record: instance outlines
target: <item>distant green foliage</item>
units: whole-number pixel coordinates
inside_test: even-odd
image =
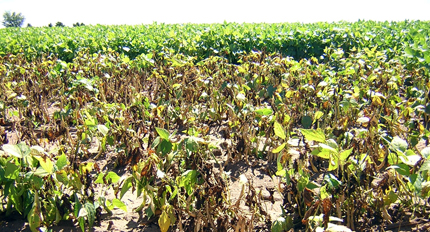
[[[65,25],[61,22],[57,22],[56,25],[56,27],[65,27]]]
[[[85,26],[85,24],[83,23],[76,22],[78,23],[73,24],[73,27]]]
[[[25,19],[25,18],[21,13],[11,12],[13,13],[6,11],[3,15],[3,26],[8,27],[20,27],[22,26]]]
[[[28,57],[37,57],[43,53],[55,54],[64,61],[71,61],[79,51],[85,50],[91,53],[105,53],[110,50],[116,51],[133,59],[142,54],[149,54],[155,51],[170,52],[195,57],[197,61],[205,59],[213,55],[227,58],[230,62],[237,63],[241,55],[254,51],[274,52],[299,60],[303,58],[317,57],[318,58],[324,54],[324,49],[328,47],[341,48],[347,56],[354,49],[369,47],[377,47],[377,51],[386,51],[387,60],[402,54],[405,46],[414,40],[414,34],[422,33],[428,31],[428,23],[419,21],[385,22],[362,21],[353,23],[344,22],[332,23],[315,23],[311,24],[293,23],[268,24],[264,23],[256,24],[239,24],[235,23],[213,24],[157,24],[130,26],[109,26],[101,25],[81,27],[61,28],[41,28],[37,30],[29,30],[7,29],[0,30],[0,55],[9,53],[16,54],[23,50]]]

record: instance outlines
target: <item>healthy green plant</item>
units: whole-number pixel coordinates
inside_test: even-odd
[[[39,228],[45,228],[54,223],[56,224],[63,220],[68,220],[73,219],[78,221],[83,232],[87,227],[92,228],[95,222],[101,216],[96,212],[100,206],[96,199],[90,173],[93,167],[93,163],[84,163],[79,166],[78,170],[73,170],[66,155],[63,153],[59,156],[53,157],[48,153],[44,151],[41,147],[35,146],[30,147],[23,143],[15,145],[3,145],[0,155],[1,165],[0,169],[1,177],[0,183],[2,187],[2,203],[1,211],[10,214],[15,211],[28,220],[29,226],[32,231],[39,231]]]

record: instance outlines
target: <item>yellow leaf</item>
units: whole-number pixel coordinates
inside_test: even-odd
[[[167,232],[170,226],[170,219],[167,212],[165,211],[163,211],[158,221],[158,222],[161,232]]]
[[[372,103],[377,106],[379,106],[383,105],[383,104],[380,97],[376,96],[375,95],[372,99]]]
[[[44,170],[50,174],[53,173],[53,163],[50,158],[45,156],[46,157],[42,157],[36,156],[34,157],[39,161],[40,165]]]
[[[276,120],[274,123],[274,131],[275,135],[276,135],[282,139],[284,139],[285,141],[286,137],[286,136],[283,128],[281,124],[279,124]]]

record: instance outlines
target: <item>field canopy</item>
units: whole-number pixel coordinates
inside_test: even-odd
[[[360,21],[355,23],[275,24],[196,24],[174,25],[158,24],[135,26],[96,26],[40,28],[9,28],[0,30],[0,145],[0,198],[0,225],[5,215],[21,214],[33,232],[57,224],[62,220],[71,220],[85,231],[100,224],[110,226],[99,231],[107,231],[117,215],[115,210],[123,210],[128,214],[121,214],[128,225],[143,225],[142,217],[158,224],[161,230],[206,231],[273,231],[352,231],[384,231],[407,226],[426,228],[430,210],[430,149],[427,142],[430,135],[429,30],[428,22],[413,21],[395,22]],[[134,209],[126,203],[139,199]]]
[[[239,56],[252,51],[265,51],[269,53],[275,52],[287,56],[294,57],[297,61],[303,58],[318,57],[324,54],[324,47],[342,48],[347,55],[352,49],[375,48],[381,51],[385,51],[388,59],[404,54],[419,58],[423,61],[430,61],[430,56],[427,51],[429,30],[428,22],[414,21],[390,22],[358,21],[354,23],[345,22],[304,24],[300,23],[258,24],[239,24],[235,23],[213,24],[157,24],[130,26],[125,25],[115,26],[107,26],[101,25],[80,27],[6,28],[0,30],[0,55],[24,53],[28,57],[37,57],[43,54],[52,54],[65,61],[70,61],[82,50],[92,53],[106,53],[110,51],[115,51],[125,55],[132,59],[143,54],[149,54],[156,52],[180,53],[197,58],[198,61],[213,55],[225,57],[231,62],[238,62]]]

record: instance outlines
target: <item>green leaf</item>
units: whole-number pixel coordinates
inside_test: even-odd
[[[62,155],[58,157],[58,159],[56,163],[57,169],[59,170],[63,169],[67,164],[68,166],[68,160],[65,154],[63,152]]]
[[[386,195],[384,197],[384,204],[388,206],[389,205],[393,203],[395,203],[398,198],[397,194],[392,191],[391,191]]]
[[[190,137],[186,139],[185,138],[185,142],[187,151],[192,152],[196,152],[198,149],[198,145],[199,147],[198,143],[195,138],[191,137]]]
[[[301,176],[298,182],[297,187],[297,188],[300,193],[304,190],[307,185],[309,181],[309,179],[307,177]]]
[[[107,136],[106,139],[107,143],[111,146],[115,145],[114,144],[114,137],[112,136]]]
[[[110,173],[109,171],[106,177],[106,180],[111,180],[111,183],[116,183],[120,180],[120,176],[119,176],[114,172],[110,171]]]
[[[272,150],[272,153],[276,153],[274,154],[278,153],[284,149],[284,148],[287,144],[288,143],[284,143],[282,144],[276,148]]]
[[[7,163],[5,168],[5,172],[4,176],[9,179],[16,179],[18,177],[19,173],[19,167],[12,163]]]
[[[410,169],[408,165],[404,164],[396,164],[398,165],[393,165],[387,168],[393,168],[400,174],[405,176],[409,176],[410,174]]]
[[[390,165],[394,165],[399,163],[399,160],[401,163],[401,161],[396,153],[394,153],[390,152],[388,155],[387,160],[388,158],[388,162]]]
[[[395,136],[391,142],[389,147],[395,151],[401,151],[403,153],[407,150],[408,144],[406,140],[404,140],[397,136]]]
[[[327,174],[329,175],[325,175],[324,178],[324,182],[328,183],[327,184],[327,188],[328,186],[330,190],[331,189],[339,187],[342,183],[342,182],[338,180],[338,178],[334,175],[330,173]]]
[[[345,226],[341,225],[333,224],[334,223],[329,223],[328,222],[327,227],[324,231],[324,229],[325,228],[319,227],[315,230],[318,231],[319,228],[322,228],[323,230],[320,231],[335,232],[352,232],[352,230]],[[336,218],[331,216],[330,217],[329,221],[333,221],[333,218]],[[341,218],[340,220],[339,218],[340,222],[342,222]]]
[[[120,177],[114,172],[111,171],[107,173],[99,173],[95,182],[93,183],[100,184],[104,184],[105,180],[109,183],[113,183],[113,184],[117,183],[120,179]]]
[[[319,129],[300,129],[301,132],[305,137],[308,141],[315,141],[324,143],[326,140],[324,132],[322,129],[318,128]]]
[[[126,179],[121,187],[120,198],[118,199],[122,199],[122,198],[128,190],[132,187],[132,183],[134,179],[133,180],[133,176],[131,176]]]
[[[309,116],[304,116],[301,121],[302,125],[305,129],[309,129],[311,127],[312,123],[312,118]]]
[[[276,120],[274,123],[274,131],[275,135],[276,135],[282,139],[284,139],[285,141],[286,137],[286,136],[283,128],[281,124],[279,124]]]
[[[93,228],[93,225],[95,221],[96,215],[96,210],[93,204],[88,202],[86,203],[85,203],[84,207],[87,212],[87,219],[89,224],[89,228]]]
[[[334,152],[337,152],[339,148],[338,144],[337,143],[334,139],[327,139],[326,142],[326,144],[320,144],[321,147],[323,147],[327,146],[328,149],[333,149]]]
[[[407,57],[412,58],[415,56],[415,51],[410,47],[406,47],[405,50],[404,50]]]
[[[425,160],[421,167],[420,167],[419,171],[421,172],[425,171],[429,171],[430,173],[430,160]]]
[[[104,184],[104,179],[103,181],[104,177],[105,174],[101,172],[101,173],[98,174],[97,178],[94,183],[97,184]]]
[[[50,173],[46,171],[43,167],[39,166],[41,167],[38,167],[34,173],[34,175],[41,176],[39,177],[44,177],[50,174]]]
[[[85,232],[85,220],[82,216],[81,218],[78,218],[79,225],[82,231],[83,232]]]
[[[173,144],[168,140],[162,140],[162,142],[160,143],[158,148],[157,149],[158,152],[162,152],[163,155],[169,154],[173,147]]]
[[[160,137],[165,140],[169,140],[170,134],[168,131],[162,128],[160,128],[156,127],[156,130]]]
[[[261,116],[268,116],[272,114],[273,112],[271,108],[265,108],[261,109],[255,110],[255,114],[256,113]]]
[[[311,153],[311,154],[325,159],[329,159],[330,158],[330,154],[334,153],[333,152],[329,150],[321,148],[321,147],[314,149]]]
[[[307,188],[312,190],[320,187],[318,184],[312,181],[311,181],[309,182],[308,183],[306,187],[307,187]]]
[[[167,212],[165,211],[163,211],[158,221],[158,222],[161,232],[167,232],[170,226],[170,218]]]
[[[187,194],[191,195],[193,191],[192,187],[193,188],[197,181],[197,176],[199,172],[195,170],[188,170],[182,174],[181,179],[180,177],[179,187],[184,187],[187,192]]]
[[[126,212],[127,212],[127,208],[125,204],[120,200],[116,198],[112,200],[112,204],[116,207]]]
[[[19,158],[23,158],[23,155],[21,151],[17,145],[6,144],[2,146],[2,149],[8,154]]]
[[[274,222],[273,223],[271,227],[271,231],[274,232],[281,232],[288,231],[292,226],[292,221],[290,216],[287,216],[287,219],[283,218],[285,217],[280,217]]]
[[[353,148],[350,149],[346,150],[345,150],[340,153],[340,160],[342,163],[343,165],[347,159],[352,152],[353,150]]]

